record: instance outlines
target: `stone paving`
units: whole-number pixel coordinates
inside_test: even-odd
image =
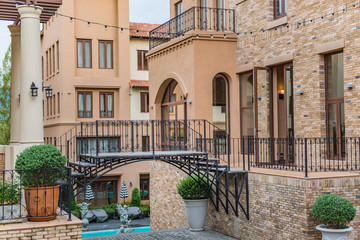
[[[235,238],[230,237],[214,231],[207,229],[201,232],[192,232],[187,229],[175,229],[177,230],[156,231],[141,233],[126,234],[122,235],[117,235],[98,237],[94,237],[82,238],[85,240],[96,240],[94,239],[103,240],[235,240]]]

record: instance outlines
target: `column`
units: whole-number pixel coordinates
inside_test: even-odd
[[[11,72],[11,114],[11,118],[10,141],[10,145],[18,144],[20,139],[20,104],[19,100],[20,90],[20,67],[21,55],[20,57],[21,52],[20,37],[21,29],[20,25],[9,25],[8,27],[11,33],[11,67],[12,65]]]
[[[20,88],[20,144],[38,144],[43,143],[43,139],[44,133],[43,133],[42,98],[41,50],[40,33],[40,15],[42,11],[41,7],[21,5],[23,6],[16,6],[20,15],[21,25],[21,55]],[[38,96],[32,97],[30,88],[33,81],[38,88]]]

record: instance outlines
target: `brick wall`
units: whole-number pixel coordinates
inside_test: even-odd
[[[0,154],[0,170],[5,170],[5,154]]]
[[[314,240],[320,238],[320,234],[315,228],[316,224],[313,218],[310,216],[312,207],[317,197],[325,193],[336,193],[341,195],[352,201],[357,210],[357,215],[351,225],[355,230],[350,234],[350,239],[360,239],[360,194],[358,190],[360,187],[360,177],[325,178],[321,179],[309,179],[285,177],[254,173],[249,173],[249,180],[250,202],[250,221],[248,221],[242,212],[237,218],[231,211],[229,215],[220,207],[220,212],[216,212],[211,202],[209,204],[209,211],[206,224],[209,228],[240,239],[250,239],[254,240],[269,239],[309,239]],[[151,166],[151,173],[152,175],[150,185],[152,191],[151,200],[152,211],[151,222],[151,226],[152,230],[159,230],[181,228],[188,227],[183,202],[176,191],[176,186],[180,178],[185,175],[176,168],[166,163],[157,163]]]
[[[82,223],[78,218],[74,217],[72,222],[67,222],[67,219],[63,216],[59,216],[56,220],[45,222],[28,222],[16,224],[9,224],[0,226],[0,239],[7,240],[29,240],[33,239],[56,240],[68,240],[72,239],[81,240],[82,238]]]
[[[322,45],[338,41],[343,42],[344,64],[344,85],[354,83],[354,89],[344,89],[346,137],[359,136],[360,130],[359,104],[360,100],[360,74],[358,66],[360,62],[360,25],[357,17],[360,12],[359,4],[354,8],[353,1],[343,0],[309,0],[305,1],[299,0],[287,1],[287,23],[276,27],[270,28],[269,23],[273,23],[273,0],[229,0],[231,6],[236,8],[236,23],[237,31],[248,33],[239,35],[237,43],[237,68],[250,70],[253,66],[264,67],[272,59],[280,58],[282,56],[292,56],[293,72],[293,82],[295,95],[294,102],[295,136],[300,137],[324,137],[326,129],[324,78],[324,54],[318,52]],[[265,122],[260,117],[267,113],[260,107],[266,103],[262,98],[259,102],[259,127]],[[296,90],[304,90],[304,95],[296,94]],[[347,11],[342,12],[347,3]],[[269,29],[269,31],[262,32],[261,29]],[[315,17],[321,18],[312,21]],[[301,24],[298,28],[297,22]],[[334,17],[331,12],[335,12]]]

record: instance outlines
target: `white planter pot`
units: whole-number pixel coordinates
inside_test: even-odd
[[[21,208],[20,204],[16,204],[12,205],[8,205],[0,206],[0,224],[5,224],[10,223],[21,222],[22,220],[20,214],[20,208]]]
[[[315,228],[320,231],[321,231],[322,235],[322,240],[348,240],[348,234],[354,229],[350,226],[346,227],[348,228],[342,229],[333,229],[325,228],[325,225],[319,225]]]
[[[190,227],[190,231],[203,231],[206,219],[208,202],[208,199],[200,199],[198,200],[184,200],[186,209],[186,212],[188,223]]]

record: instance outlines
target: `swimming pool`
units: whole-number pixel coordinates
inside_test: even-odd
[[[109,229],[107,230],[91,231],[87,231],[82,233],[82,237],[92,237],[101,236],[114,235],[118,233],[119,231],[119,229]],[[135,227],[133,233],[142,232],[149,232],[150,230],[150,226],[146,226],[144,227]]]

